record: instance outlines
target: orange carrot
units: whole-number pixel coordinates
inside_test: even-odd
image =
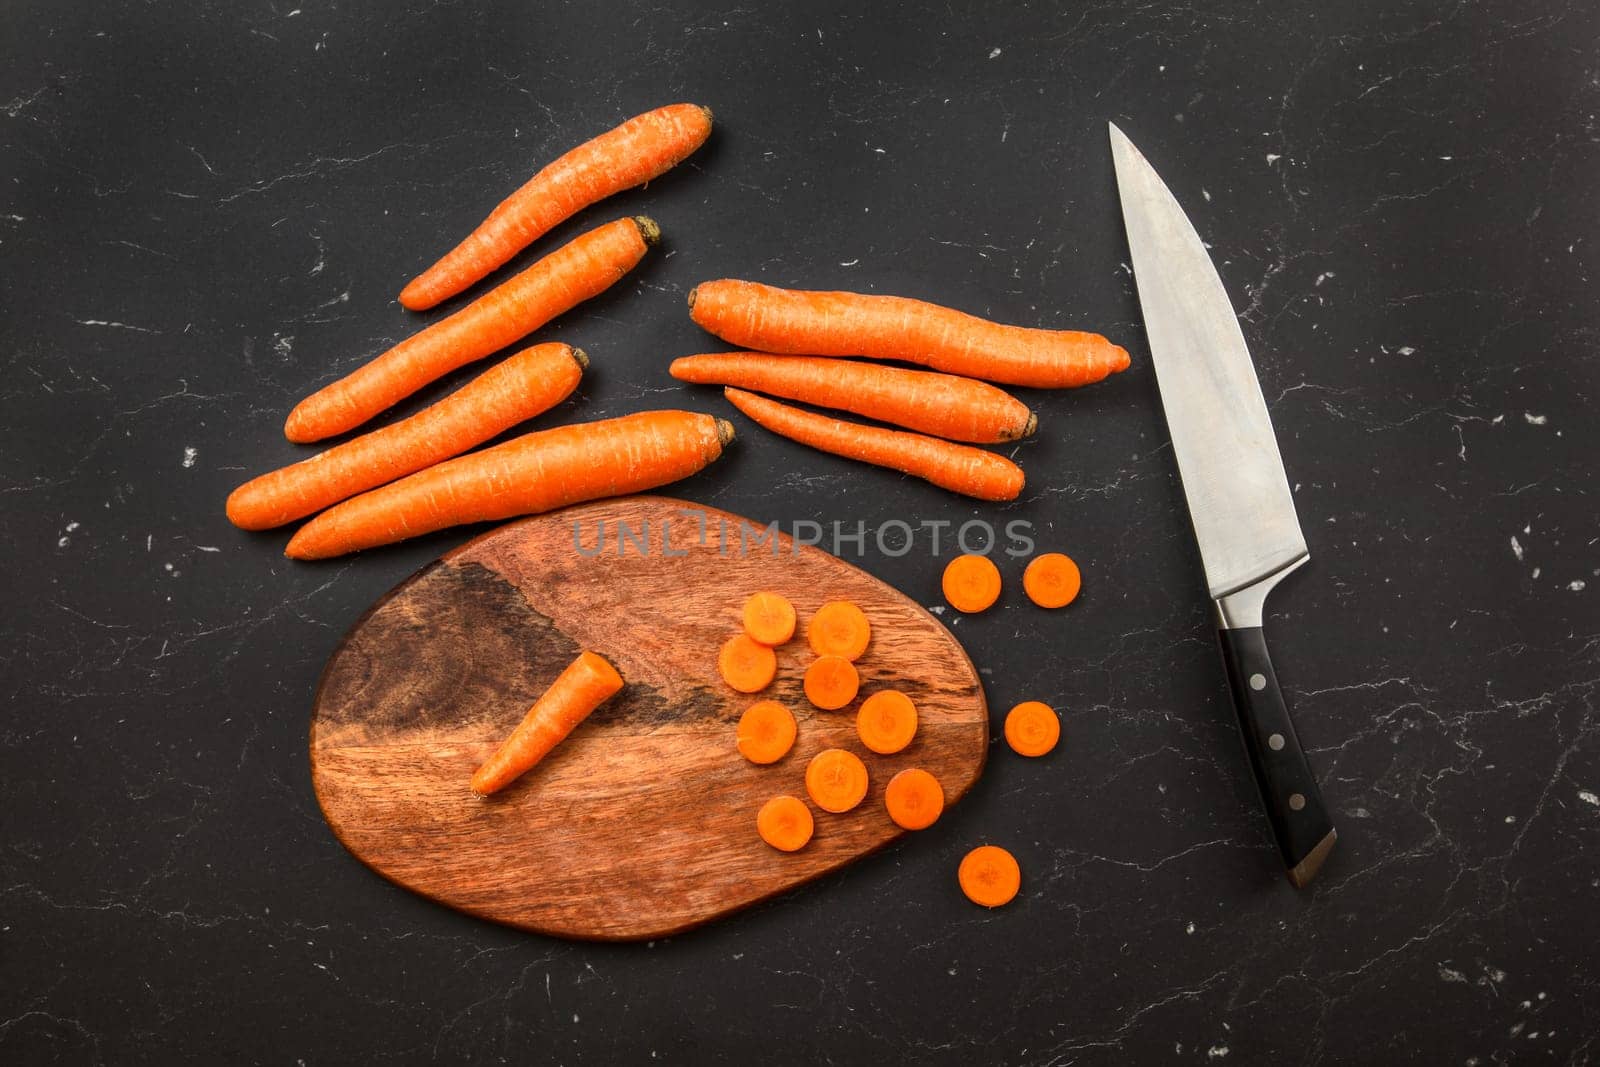
[[[1013,707],[1004,721],[1004,732],[1008,745],[1020,755],[1031,757],[1043,756],[1054,749],[1060,737],[1060,721],[1054,710],[1044,703],[1036,701],[1027,701]]]
[[[491,448],[449,460],[336,505],[304,525],[289,542],[285,554],[294,559],[320,559],[387,544],[452,526],[543,512],[574,503],[640,491],[690,476],[717,458],[734,433],[727,422],[699,413],[666,410],[645,412],[597,422],[574,424],[529,434]]]
[[[822,605],[813,616],[807,627],[807,640],[812,649],[818,656],[837,655],[853,662],[864,653],[870,641],[871,629],[868,619],[858,606],[847,601],[832,601]]]
[[[411,310],[424,310],[471,287],[550,230],[583,209],[617,193],[655,179],[695,151],[710,135],[712,116],[709,108],[679,103],[642,114],[577,147],[543,168],[502,203],[463,241],[401,291],[400,302]]]
[[[1025,569],[1023,580],[1025,593],[1037,606],[1048,608],[1059,608],[1071,603],[1077,596],[1081,587],[1081,577],[1078,565],[1069,557],[1060,553],[1046,553],[1034,558]]]
[[[780,851],[793,852],[803,848],[814,834],[814,819],[808,807],[798,798],[787,794],[769,799],[758,812],[757,821],[758,833],[765,842]]]
[[[572,393],[589,361],[582,351],[562,343],[546,343],[515,354],[444,399],[410,417],[334,447],[311,458],[258,477],[237,488],[227,499],[227,516],[236,526],[250,530],[268,529],[314,513],[354,495],[458,455],[517,424],[554,407]]]
[[[995,564],[984,555],[966,554],[954,558],[947,564],[942,577],[942,590],[947,601],[960,612],[967,613],[982,612],[994,604],[1001,592],[1001,576]]]
[[[755,764],[764,765],[776,762],[790,751],[797,735],[797,726],[792,713],[780,703],[768,700],[753,704],[742,714],[737,731],[737,748],[746,759]]]
[[[505,787],[540,761],[600,704],[623,688],[623,679],[605,658],[585,650],[570,664],[531,708],[506,741],[472,776],[471,789],[486,797]]]
[[[851,752],[837,748],[823,750],[813,757],[807,767],[805,778],[807,791],[814,803],[825,811],[836,814],[851,810],[865,797],[868,786],[868,773],[862,761]]]
[[[1021,401],[987,383],[948,374],[828,358],[737,352],[688,356],[674,360],[669,371],[675,378],[692,383],[727,385],[845,411],[951,440],[980,443],[1007,442],[1033,434],[1038,420]]]
[[[911,743],[917,731],[918,717],[915,705],[904,693],[893,690],[875,692],[862,703],[857,715],[857,733],[863,744],[874,753],[888,755],[902,751]]]
[[[702,283],[688,295],[692,318],[699,326],[736,345],[773,353],[869,357],[910,362],[970,378],[1041,388],[1074,387],[1095,382],[1130,365],[1127,352],[1099,335],[1087,332],[1034,329],[998,324],[940,306],[906,298],[852,293],[787,290],[745,281],[726,279]]]
[[[1016,895],[1020,886],[1020,869],[1014,857],[1006,850],[997,846],[985,845],[974,849],[963,859],[958,870],[958,881],[964,893],[975,903],[992,908],[1001,906],[1011,901]]]
[[[756,693],[771,683],[776,671],[776,660],[773,650],[741,632],[735,635],[722,645],[718,658],[719,673],[729,686],[742,693]]]
[[[498,351],[617,282],[641,259],[648,247],[659,239],[659,229],[652,220],[642,217],[618,220],[579,236],[459,311],[417,333],[345,377],[326,386],[300,402],[288,417],[284,431],[291,442],[308,443],[353,429],[448,372]]]
[[[893,775],[885,790],[885,805],[891,820],[904,829],[920,830],[932,825],[943,812],[944,796],[941,785],[933,775],[920,768],[910,768]]]
[[[1000,501],[1016,499],[1024,486],[1024,475],[1020,467],[1004,457],[971,446],[955,444],[922,435],[867,426],[810,413],[731,387],[725,389],[725,396],[747,416],[770,431],[816,449],[910,474],[946,489],[979,499]]]
[[[771,592],[757,592],[748,598],[743,606],[742,618],[745,631],[754,640],[766,645],[775,646],[785,644],[793,635],[796,623],[796,612],[789,600],[779,594]]]
[[[803,687],[807,697],[814,706],[826,710],[836,710],[850,703],[856,696],[859,685],[859,676],[854,666],[850,661],[838,656],[822,656],[815,660],[808,668],[804,676]]]

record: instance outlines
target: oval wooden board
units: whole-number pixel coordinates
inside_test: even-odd
[[[344,846],[379,874],[424,896],[483,918],[559,936],[615,940],[654,938],[684,930],[833,871],[901,836],[883,809],[883,785],[903,767],[922,766],[937,777],[952,803],[979,777],[988,747],[988,717],[980,681],[958,641],[923,608],[882,582],[818,549],[796,545],[780,533],[770,545],[752,542],[766,530],[725,512],[660,497],[632,497],[580,506],[503,526],[442,557],[391,591],[355,624],[326,665],[315,699],[310,739],[313,784],[326,819]],[[861,745],[853,728],[858,701],[836,713],[814,710],[802,695],[802,672],[813,657],[803,635],[806,620],[832,598],[857,602],[874,625],[872,643],[859,662],[863,697],[880,687],[900,688],[918,705],[921,725],[910,748],[892,757],[874,756]],[[468,790],[468,778],[582,648],[604,654],[628,683],[533,770],[500,794],[484,800]],[[785,792],[805,797],[803,774],[809,757],[828,746],[850,749],[866,760],[872,785],[864,803],[844,816],[821,813],[812,844],[792,855],[773,851],[755,833],[755,813],[766,799]],[[787,595],[801,618],[796,638],[779,650],[779,677],[760,697],[740,695],[722,683],[715,667],[719,645],[739,628],[743,597],[762,588]],[[736,723],[745,706],[759,698],[780,699],[796,714],[800,731],[793,752],[773,766],[754,767],[735,751]],[[620,522],[631,535],[618,551]]]

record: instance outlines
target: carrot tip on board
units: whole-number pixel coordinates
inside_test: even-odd
[[[571,350],[571,356],[581,369],[585,370],[589,369],[590,361],[586,352],[580,348],[573,347]]]
[[[736,435],[735,427],[730,421],[718,418],[716,422],[717,433],[720,443],[725,446],[733,441]]]
[[[689,291],[687,295],[687,306],[692,310],[695,306],[698,288],[698,285]]]
[[[697,105],[704,115],[708,123],[711,123],[714,119],[713,111],[711,107],[704,105]]]
[[[660,242],[661,232],[659,225],[649,216],[633,216],[633,221],[639,230],[641,236],[647,245],[654,246]]]
[[[1030,412],[1027,422],[1019,437],[1025,438],[1031,436],[1036,432],[1038,424],[1038,419],[1036,414]]]

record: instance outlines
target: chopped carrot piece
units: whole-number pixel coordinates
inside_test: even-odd
[[[959,611],[966,613],[982,612],[995,603],[1001,591],[1001,576],[995,564],[984,555],[966,554],[952,559],[943,571],[942,588],[946,600]]]
[[[859,686],[859,676],[853,664],[848,660],[838,656],[821,656],[811,664],[804,676],[804,691],[813,705],[824,710],[836,710],[850,703],[856,696]]]
[[[1025,569],[1023,580],[1025,592],[1036,605],[1046,608],[1059,608],[1071,603],[1077,596],[1081,587],[1081,576],[1078,566],[1070,557],[1060,553],[1046,553],[1034,558]]]
[[[485,796],[499,791],[530,769],[554,748],[600,704],[623,688],[623,679],[606,659],[585,650],[563,671],[530,709],[505,742],[473,775],[470,784],[473,791]]]
[[[944,794],[939,782],[932,774],[920,768],[910,768],[899,772],[888,783],[885,793],[885,804],[891,819],[900,827],[910,830],[920,830],[932,825],[941,815],[944,805]]]
[[[791,750],[797,734],[796,722],[789,710],[778,702],[768,700],[751,705],[742,715],[738,726],[737,745],[739,752],[752,763],[764,765],[776,762]]]
[[[848,751],[836,748],[823,750],[815,755],[808,764],[805,777],[807,792],[817,806],[831,813],[843,813],[856,807],[866,795],[868,784],[867,770],[859,757]]]
[[[833,655],[854,661],[864,653],[870,641],[871,629],[868,619],[858,606],[848,601],[831,601],[821,606],[813,616],[807,627],[807,639],[812,649],[820,656]]]
[[[765,688],[774,678],[776,671],[776,657],[772,649],[753,640],[746,634],[740,632],[723,644],[718,657],[718,669],[726,683],[739,692],[753,693]]]
[[[1007,715],[1004,725],[1004,733],[1009,746],[1020,755],[1031,757],[1043,756],[1055,748],[1060,736],[1060,724],[1058,716],[1048,705],[1037,701],[1028,701],[1016,705]]]
[[[883,690],[873,694],[862,703],[857,716],[857,732],[863,744],[874,753],[886,755],[896,753],[907,747],[915,736],[919,719],[914,703],[904,693],[893,690]]]
[[[814,833],[814,819],[809,809],[801,799],[790,795],[781,795],[769,799],[762,807],[757,816],[757,829],[762,839],[768,844],[781,851],[792,852],[799,850],[808,843]]]
[[[963,859],[958,870],[958,880],[965,895],[975,903],[992,908],[1004,905],[1015,897],[1020,887],[1020,869],[1014,857],[1006,850],[997,846],[985,845],[974,849]]]
[[[746,600],[743,609],[743,623],[745,631],[753,640],[771,647],[785,644],[793,635],[796,625],[796,612],[788,599],[777,593],[763,591],[755,593]]]

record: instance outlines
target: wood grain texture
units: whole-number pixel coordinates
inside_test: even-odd
[[[350,851],[386,878],[434,900],[487,919],[559,936],[615,940],[652,938],[682,931],[835,870],[901,836],[883,808],[883,789],[894,772],[917,765],[937,776],[950,803],[962,797],[981,773],[988,745],[988,718],[980,680],[955,638],[925,610],[889,586],[820,550],[791,543],[731,514],[660,497],[634,497],[588,504],[502,526],[445,556],[397,587],[356,622],[326,666],[315,700],[310,741],[313,782],[327,822]],[[859,662],[862,699],[881,688],[901,688],[917,703],[921,722],[912,746],[895,756],[874,756],[855,737],[856,701],[836,713],[811,708],[800,687],[810,653],[803,627],[822,602],[852,599],[872,620],[873,642]],[[529,774],[490,799],[472,794],[467,781],[553,679],[584,648],[608,657],[628,683]],[[843,816],[818,811],[816,838],[800,853],[780,854],[759,840],[754,822],[761,803],[780,792],[804,797],[803,770],[812,755],[828,746],[849,749],[866,761],[872,782],[865,802]],[[759,696],[738,695],[717,677],[716,650],[739,626],[743,598],[761,588],[788,596],[800,615],[796,637],[780,649],[777,680]],[[747,704],[766,698],[784,701],[799,721],[794,751],[772,766],[753,766],[736,753],[735,724]]]

